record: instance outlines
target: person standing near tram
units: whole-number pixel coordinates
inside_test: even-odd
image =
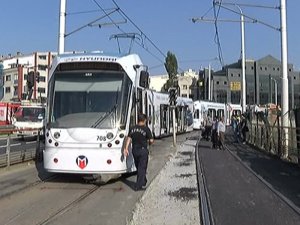
[[[129,148],[130,143],[132,143],[132,152],[134,159],[135,164],[137,171],[137,179],[135,187],[136,192],[137,191],[145,189],[145,188],[147,181],[146,175],[148,163],[148,157],[149,153],[148,149],[148,142],[150,143],[149,144],[153,144],[154,140],[152,134],[150,130],[146,125],[147,118],[145,114],[141,114],[139,115],[138,116],[138,124],[131,128],[127,138],[124,150],[124,156],[128,156],[129,152],[128,148]]]

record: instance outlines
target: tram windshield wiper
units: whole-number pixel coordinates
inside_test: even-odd
[[[117,112],[118,102],[118,97],[119,89],[118,87],[116,94],[116,100],[114,106],[112,108],[99,118],[98,119],[91,127],[94,128],[98,127],[102,122],[106,120],[106,118],[107,118],[114,112],[115,116],[114,114],[114,123],[116,123]]]
[[[91,127],[94,128],[98,127],[104,120],[105,122],[105,119],[109,117],[113,112],[116,114],[117,104],[115,104],[112,108],[97,120]]]

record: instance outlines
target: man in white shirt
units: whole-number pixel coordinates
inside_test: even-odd
[[[217,132],[219,141],[218,142],[220,151],[221,149],[224,150],[225,150],[224,146],[225,136],[226,127],[224,121],[224,117],[221,117],[220,122],[219,120],[218,125]]]

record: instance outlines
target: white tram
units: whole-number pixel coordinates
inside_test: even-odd
[[[215,116],[220,117],[224,116],[224,120],[226,121],[227,117],[226,105],[223,103],[212,102],[206,101],[195,101],[194,104],[194,111],[193,128],[196,129],[200,129],[204,127],[204,119],[208,116],[210,116],[212,118],[217,117]]]
[[[48,91],[47,118],[45,149],[43,153],[44,159],[44,166],[47,171],[58,173],[101,174],[118,174],[135,171],[132,154],[124,159],[122,152],[123,143],[130,127],[136,123],[138,113],[144,113],[149,117],[148,125],[156,138],[172,133],[169,110],[169,99],[168,94],[157,93],[148,89],[149,83],[149,76],[138,55],[134,54],[117,56],[110,56],[99,53],[59,55],[54,60],[50,71]],[[192,126],[191,118],[193,107],[191,99],[178,99],[177,115],[185,120],[177,125],[178,132],[190,131]]]

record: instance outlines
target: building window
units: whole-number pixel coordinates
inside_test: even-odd
[[[187,97],[187,94],[182,94],[182,97]]]
[[[18,80],[18,74],[14,74],[14,80]]]
[[[11,81],[11,75],[7,75],[5,78],[5,81]]]
[[[224,85],[227,85],[227,81],[224,81]]]
[[[46,81],[46,77],[42,76],[39,77],[39,82],[45,82]]]
[[[46,55],[39,55],[39,59],[44,60],[46,60]]]
[[[277,71],[279,71],[280,70],[278,66]]]
[[[254,68],[255,67],[251,66],[251,70],[254,70]]]
[[[290,67],[289,71],[291,72],[292,70]]]
[[[238,78],[239,77],[242,75],[238,74]]]
[[[38,65],[38,70],[42,70],[45,71],[46,70],[48,66],[46,65]]]
[[[294,75],[294,80],[296,80],[296,77]]]
[[[9,87],[5,87],[5,93],[10,93],[11,92],[11,88]]]
[[[260,70],[262,70],[262,67],[260,67]]]
[[[216,84],[219,85],[219,81],[216,81]]]
[[[24,80],[27,80],[28,76],[27,74],[24,74]]]
[[[233,73],[231,73],[231,77],[233,77]]]
[[[38,91],[40,93],[45,93],[45,88],[40,88],[39,86]]]
[[[266,72],[267,71],[267,67],[265,67]]]
[[[183,90],[187,90],[187,85],[183,85]]]
[[[18,88],[14,88],[14,96],[17,96],[18,94]]]

